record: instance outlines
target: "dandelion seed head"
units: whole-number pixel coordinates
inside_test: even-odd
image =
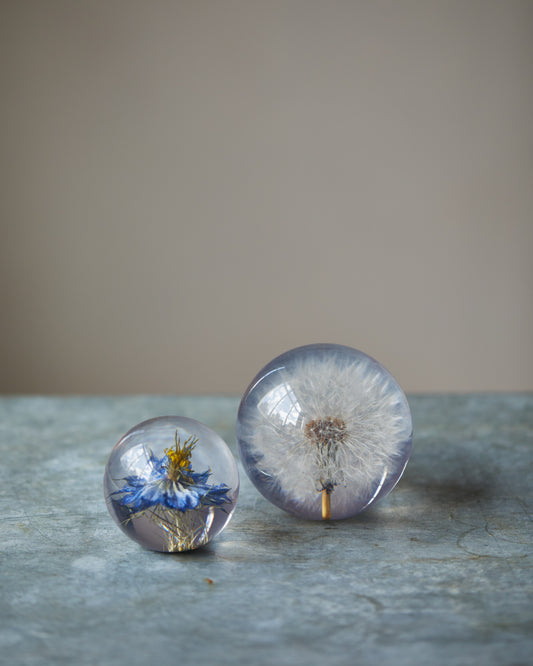
[[[410,452],[412,428],[410,413],[405,396],[395,380],[379,363],[357,350],[337,345],[309,345],[286,353],[274,360],[255,378],[241,403],[237,427],[240,452],[245,468],[260,491],[277,505],[304,517],[320,518],[320,490],[332,491],[332,518],[353,515],[390,490],[400,477]]]

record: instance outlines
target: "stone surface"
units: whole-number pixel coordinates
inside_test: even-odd
[[[533,500],[533,395],[411,396],[414,427],[413,455],[401,481],[391,494],[369,510],[352,519],[329,523],[300,520],[276,508],[259,495],[243,473],[238,507],[225,532],[201,550],[171,555],[148,551],[122,536],[108,515],[102,493],[103,470],[111,448],[126,430],[145,418],[174,413],[199,419],[218,432],[235,451],[234,425],[238,398],[134,397],[17,397],[0,399],[0,654],[8,664],[216,664],[325,664],[329,666],[359,664],[530,665],[533,652],[532,504]]]

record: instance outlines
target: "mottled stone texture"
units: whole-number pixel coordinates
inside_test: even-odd
[[[533,501],[533,395],[411,396],[414,425],[413,455],[398,487],[375,507],[352,519],[327,523],[302,521],[276,508],[259,495],[243,473],[240,500],[231,523],[215,542],[195,552],[171,555],[149,552],[123,536],[110,519],[102,495],[102,475],[112,445],[134,424],[156,415],[177,414],[199,419],[219,433],[235,452],[234,424],[238,398],[134,397],[17,397],[0,399],[0,655],[8,664],[181,664],[316,664],[332,666],[344,664],[521,665],[530,664],[533,647],[532,505]]]

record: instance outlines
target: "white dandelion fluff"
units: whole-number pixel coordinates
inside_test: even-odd
[[[411,449],[412,423],[406,398],[396,381],[378,362],[359,351],[338,345],[320,344],[297,348],[273,360],[255,378],[242,399],[237,424],[237,432],[242,462],[252,481],[265,496],[277,505],[300,516],[311,518],[341,518],[356,514],[393,488],[405,468]]]

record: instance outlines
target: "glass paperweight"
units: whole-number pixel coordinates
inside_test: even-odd
[[[407,400],[401,388],[388,371],[374,359],[353,348],[332,344],[313,344],[294,349],[275,358],[256,375],[242,398],[237,419],[237,436],[241,461],[252,482],[265,497],[280,508],[306,519],[340,519],[356,515],[390,492],[402,475],[410,455],[412,443],[412,420]]]
[[[184,417],[168,416],[151,419],[135,426],[120,439],[111,452],[104,475],[104,493],[109,512],[122,531],[144,547],[160,552],[177,552],[195,549],[207,543],[223,529],[231,518],[238,497],[239,483],[238,469],[234,457],[225,443],[217,433],[198,421]]]

